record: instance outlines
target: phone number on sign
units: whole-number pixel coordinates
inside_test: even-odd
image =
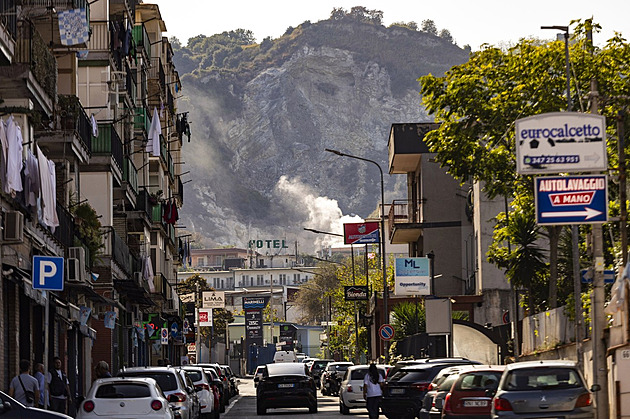
[[[567,156],[538,156],[534,157],[526,156],[524,158],[524,164],[529,165],[537,165],[560,164],[564,164],[579,163],[580,160],[579,155],[569,155]]]

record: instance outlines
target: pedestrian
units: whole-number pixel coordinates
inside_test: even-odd
[[[53,358],[54,367],[46,374],[46,381],[48,385],[49,393],[49,401],[51,410],[61,413],[66,414],[68,402],[72,402],[72,396],[70,391],[68,378],[61,368],[62,364],[61,360],[58,356]]]
[[[370,419],[377,419],[379,416],[380,401],[382,397],[382,388],[384,384],[384,379],[380,374],[375,364],[371,363],[368,369],[368,372],[364,378],[363,397],[366,401],[366,405]]]
[[[19,363],[19,374],[11,380],[9,391],[9,396],[14,398],[18,401],[26,406],[33,407],[37,407],[40,397],[39,383],[38,383],[37,379],[29,374],[30,366],[30,361],[26,360],[21,360]]]
[[[95,369],[95,375],[97,379],[102,378],[111,378],[112,376],[109,370],[109,366],[107,362],[105,361],[99,361],[96,366]]]
[[[44,367],[43,363],[36,363],[34,369],[34,373],[33,375],[37,380],[39,384],[40,395],[39,400],[39,405],[44,406],[45,381]]]

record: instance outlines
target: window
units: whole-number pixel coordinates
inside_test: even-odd
[[[108,399],[131,398],[148,398],[152,396],[149,388],[146,384],[129,382],[127,383],[118,383],[102,385],[97,390],[95,397],[98,398]]]
[[[285,285],[286,285],[287,275],[285,274],[279,274],[279,283]]]
[[[220,284],[220,288],[223,289],[224,287],[224,279],[221,279]]]
[[[264,276],[262,275],[257,275],[257,285],[263,285],[264,283]]]
[[[178,383],[174,373],[166,372],[163,373],[159,372],[152,372],[149,370],[139,373],[135,372],[131,373],[126,372],[120,375],[128,376],[143,377],[147,377],[155,379],[159,386],[163,391],[175,391],[178,387]]]
[[[504,385],[504,389],[521,391],[547,389],[568,388],[577,388],[583,386],[581,379],[574,369],[561,367],[555,368],[541,367],[543,368],[529,368],[517,369],[509,372]]]

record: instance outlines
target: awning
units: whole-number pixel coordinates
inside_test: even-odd
[[[103,296],[99,294],[91,288],[86,287],[82,287],[81,291],[87,298],[96,303],[100,304],[113,306],[117,307],[122,310],[125,310],[125,307],[118,302],[110,298]]]
[[[125,296],[129,301],[130,303],[145,306],[154,306],[155,304],[146,290],[142,287],[138,287],[135,281],[127,279],[114,279],[114,285],[121,295]]]

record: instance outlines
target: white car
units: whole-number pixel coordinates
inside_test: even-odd
[[[182,367],[182,368],[191,380],[192,380],[200,402],[201,412],[201,419],[219,418],[219,411],[214,409],[214,395],[207,377],[202,367],[190,366]]]
[[[77,412],[76,419],[84,419],[110,417],[140,418],[147,419],[173,419],[174,415],[164,394],[154,379],[137,377],[131,378],[115,378],[96,379]]]
[[[366,402],[363,396],[363,385],[365,376],[368,372],[369,365],[355,365],[349,367],[346,371],[340,385],[339,394],[339,401],[340,413],[347,415],[351,408],[366,408]],[[376,365],[380,375],[384,378],[387,376],[387,370],[385,365]]]

